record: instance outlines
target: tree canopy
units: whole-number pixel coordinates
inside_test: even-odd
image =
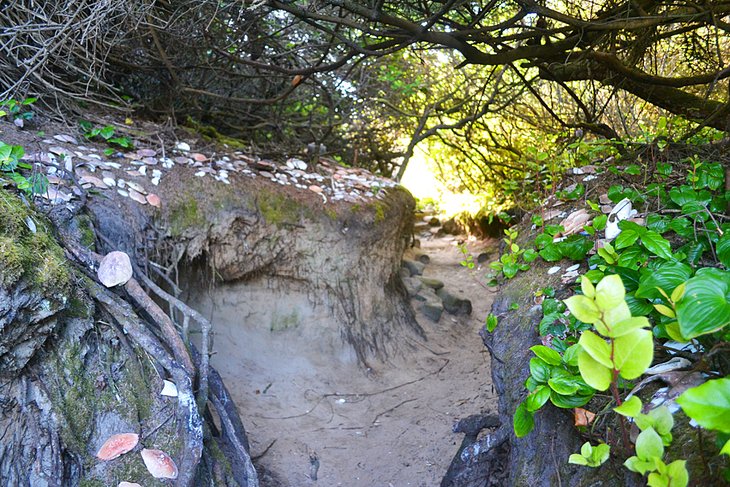
[[[418,144],[428,140],[466,165],[456,171],[463,183],[506,177],[510,171],[524,170],[525,146],[553,144],[589,133],[610,139],[635,134],[663,110],[694,123],[693,131],[705,126],[725,131],[730,127],[729,64],[730,1],[537,1],[533,0],[485,1],[442,0],[438,1],[264,0],[239,1],[209,0],[114,0],[107,2],[52,0],[35,5],[13,0],[0,12],[1,97],[47,94],[46,103],[64,107],[93,104],[141,110],[153,115],[213,126],[222,133],[247,140],[261,153],[302,153],[308,144],[323,144],[342,161],[398,176]]]

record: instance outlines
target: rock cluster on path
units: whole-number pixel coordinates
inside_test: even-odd
[[[422,276],[426,266],[423,261],[429,262],[428,256],[422,254],[415,258],[419,260],[403,259],[400,273],[404,285],[413,304],[421,310],[425,316],[435,322],[439,321],[444,311],[454,315],[470,315],[472,310],[472,304],[470,300],[459,296],[445,288],[444,283],[437,279]]]

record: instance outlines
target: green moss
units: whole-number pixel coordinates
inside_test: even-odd
[[[191,195],[182,201],[177,203],[170,211],[170,230],[172,236],[179,236],[183,234],[186,229],[199,227],[205,224],[205,219],[199,210],[197,202]]]
[[[372,203],[375,213],[375,222],[377,223],[381,222],[385,220],[385,212],[384,205],[382,202],[376,201]]]
[[[95,250],[96,236],[92,227],[91,221],[89,217],[84,215],[77,218],[76,224],[81,237],[80,241],[81,245],[82,245],[88,249]]]
[[[72,318],[91,318],[92,316],[93,307],[89,301],[83,296],[77,293],[74,293],[69,300],[67,305],[66,316]]]
[[[88,442],[93,428],[94,415],[98,398],[92,378],[88,372],[79,344],[74,344],[61,350],[55,361],[56,377],[56,382],[51,385],[51,400],[59,412],[58,416],[61,421],[61,437],[66,447],[83,457],[87,455]]]
[[[257,202],[259,211],[267,223],[276,225],[289,224],[297,224],[302,216],[311,216],[311,211],[300,203],[280,192],[262,190],[258,197]]]
[[[0,261],[0,285],[10,286],[23,277],[27,278],[37,288],[48,294],[65,294],[69,290],[71,282],[71,273],[62,250],[50,232],[51,226],[45,219],[31,211],[16,195],[0,189]],[[30,229],[35,226],[35,231]]]
[[[198,135],[202,136],[204,140],[217,143],[224,144],[229,147],[235,149],[247,149],[248,147],[244,141],[223,135],[214,127],[200,123],[189,116],[186,118],[187,131],[193,135]]]

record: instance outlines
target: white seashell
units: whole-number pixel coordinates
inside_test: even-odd
[[[164,396],[173,397],[178,397],[178,391],[176,385],[172,382],[167,380],[163,380],[163,388],[160,394]]]
[[[625,198],[617,203],[609,214],[605,230],[605,238],[608,240],[612,240],[618,236],[621,232],[620,228],[618,226],[618,222],[620,221],[629,219],[632,215],[632,202],[627,198]]]

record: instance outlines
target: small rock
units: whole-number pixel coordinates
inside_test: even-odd
[[[419,254],[416,258],[416,260],[424,264],[429,264],[430,262],[430,258],[428,255],[424,254]]]
[[[435,300],[428,300],[423,302],[421,309],[425,316],[435,322],[438,322],[443,312],[444,307],[441,301]]]
[[[437,291],[437,295],[441,298],[443,305],[447,312],[454,314],[460,314],[469,315],[472,311],[472,304],[470,300],[456,296],[444,288],[442,288]]]
[[[414,297],[418,301],[440,301],[440,299],[432,288],[422,286]]]
[[[421,276],[421,277],[417,278],[422,282],[422,284],[435,290],[438,290],[444,287],[444,283],[440,280]]]
[[[184,142],[179,142],[176,146],[177,149],[183,151],[190,151],[191,148],[190,145]]]
[[[425,267],[424,263],[414,261],[409,259],[403,259],[402,264],[405,267],[409,270],[412,276],[418,275],[422,275]]]
[[[423,285],[421,281],[415,278],[409,276],[402,278],[402,281],[410,298],[411,297],[415,297],[421,289]],[[409,274],[411,273],[406,270]]]

